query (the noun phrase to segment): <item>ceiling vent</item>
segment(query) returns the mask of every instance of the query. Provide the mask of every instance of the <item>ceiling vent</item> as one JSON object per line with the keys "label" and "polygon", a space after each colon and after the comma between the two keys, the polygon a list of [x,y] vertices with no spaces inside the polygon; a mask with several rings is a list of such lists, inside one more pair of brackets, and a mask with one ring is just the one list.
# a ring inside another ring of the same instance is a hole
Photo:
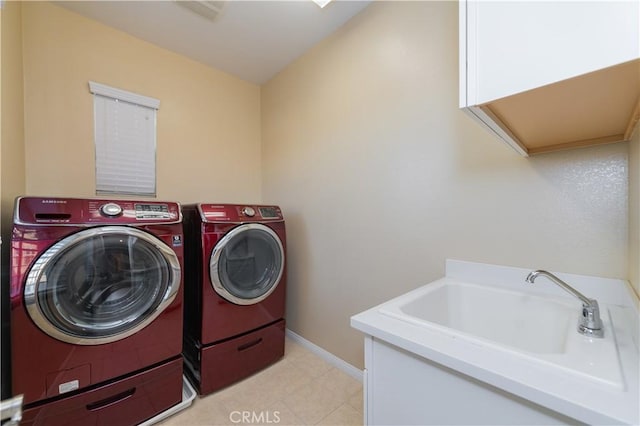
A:
{"label": "ceiling vent", "polygon": [[199,15],[204,17],[209,20],[214,21],[222,12],[227,2],[228,1],[215,1],[193,0],[175,0],[178,4],[194,12]]}

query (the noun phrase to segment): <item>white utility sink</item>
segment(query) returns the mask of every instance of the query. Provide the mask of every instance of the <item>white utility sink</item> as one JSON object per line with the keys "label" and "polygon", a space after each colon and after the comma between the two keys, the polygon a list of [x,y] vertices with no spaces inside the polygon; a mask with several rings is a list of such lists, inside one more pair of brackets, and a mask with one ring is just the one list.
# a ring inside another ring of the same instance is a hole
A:
{"label": "white utility sink", "polygon": [[[640,424],[640,317],[637,297],[627,281],[562,273],[555,277],[571,288],[572,292],[547,280],[525,281],[533,270],[447,259],[446,276],[353,316],[350,324],[365,334],[365,407],[367,422],[371,424],[387,424],[394,421],[406,424],[443,424],[457,421],[461,424],[539,424],[580,422],[590,424]],[[592,330],[604,330],[603,338],[578,332],[578,323],[583,311],[583,303],[577,295],[598,301],[601,324]],[[450,411],[453,405],[465,406],[466,410]]]}
{"label": "white utility sink", "polygon": [[566,348],[567,334],[573,331],[578,312],[578,305],[479,285],[459,283],[442,283],[433,286],[402,305],[383,307],[383,312],[398,316],[407,316],[417,320],[455,330],[469,336],[474,336],[525,351],[544,354],[557,353],[564,353]]}
{"label": "white utility sink", "polygon": [[577,323],[581,308],[581,302],[549,296],[534,295],[524,292],[531,285],[522,281],[523,292],[463,282],[445,278],[381,305],[380,313],[462,339],[468,339],[476,344],[514,352],[518,356],[549,365],[600,383],[620,389],[624,388],[611,321],[605,307],[601,312],[605,330],[605,338],[593,338],[578,334]]}

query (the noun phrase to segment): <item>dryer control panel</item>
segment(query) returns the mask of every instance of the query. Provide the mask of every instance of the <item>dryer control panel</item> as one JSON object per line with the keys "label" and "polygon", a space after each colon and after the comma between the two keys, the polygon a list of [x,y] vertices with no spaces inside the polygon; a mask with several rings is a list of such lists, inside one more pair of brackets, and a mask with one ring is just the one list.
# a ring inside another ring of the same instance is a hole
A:
{"label": "dryer control panel", "polygon": [[256,205],[217,204],[200,204],[197,206],[203,222],[214,223],[228,222],[235,223],[258,222],[273,221],[283,221],[283,216],[281,210],[278,206]]}
{"label": "dryer control panel", "polygon": [[278,207],[258,207],[258,210],[263,219],[272,219],[281,218],[281,213]]}

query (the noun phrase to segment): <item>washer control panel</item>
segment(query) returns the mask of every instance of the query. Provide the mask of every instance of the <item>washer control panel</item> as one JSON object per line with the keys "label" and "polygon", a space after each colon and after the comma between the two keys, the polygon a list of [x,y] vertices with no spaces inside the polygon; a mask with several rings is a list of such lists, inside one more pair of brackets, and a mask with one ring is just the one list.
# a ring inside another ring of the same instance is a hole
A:
{"label": "washer control panel", "polygon": [[123,200],[62,198],[52,197],[48,198],[38,197],[20,197],[17,202],[14,222],[18,224],[62,224],[66,225],[125,224],[170,223],[179,223],[181,219],[180,205],[175,202],[143,201]]}

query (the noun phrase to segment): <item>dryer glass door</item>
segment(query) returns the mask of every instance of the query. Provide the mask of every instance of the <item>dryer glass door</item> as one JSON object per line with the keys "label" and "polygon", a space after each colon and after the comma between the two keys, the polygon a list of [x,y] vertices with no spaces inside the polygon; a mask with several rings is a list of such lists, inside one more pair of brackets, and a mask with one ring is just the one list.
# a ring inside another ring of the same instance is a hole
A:
{"label": "dryer glass door", "polygon": [[180,264],[175,252],[157,238],[139,229],[119,226],[85,229],[60,241],[51,247],[38,258],[28,275],[25,287],[25,303],[30,316],[41,329],[53,337],[66,342],[84,345],[102,344],[122,339],[136,332],[151,322],[174,300],[180,285]]}
{"label": "dryer glass door", "polygon": [[210,261],[210,274],[213,287],[216,292],[230,302],[242,305],[248,305],[257,303],[265,299],[275,290],[281,279],[284,269],[284,251],[282,243],[276,233],[270,228],[261,224],[245,224],[235,228],[225,235],[214,248]]}

